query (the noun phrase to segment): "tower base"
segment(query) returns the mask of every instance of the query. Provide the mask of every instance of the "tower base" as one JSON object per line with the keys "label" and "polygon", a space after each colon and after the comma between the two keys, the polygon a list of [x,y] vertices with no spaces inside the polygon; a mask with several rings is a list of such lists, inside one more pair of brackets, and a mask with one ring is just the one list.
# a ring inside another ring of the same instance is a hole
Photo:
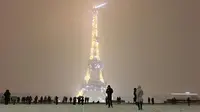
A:
{"label": "tower base", "polygon": [[84,86],[81,90],[82,96],[87,97],[89,97],[89,102],[94,102],[92,101],[96,102],[98,101],[101,102],[105,102],[106,94],[106,85],[100,81],[89,81],[89,83]]}

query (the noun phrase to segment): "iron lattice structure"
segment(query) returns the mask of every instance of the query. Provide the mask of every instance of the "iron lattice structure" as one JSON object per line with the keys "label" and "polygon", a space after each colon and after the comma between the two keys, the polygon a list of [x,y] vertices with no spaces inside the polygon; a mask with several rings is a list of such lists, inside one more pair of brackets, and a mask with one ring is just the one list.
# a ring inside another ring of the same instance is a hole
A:
{"label": "iron lattice structure", "polygon": [[90,101],[105,101],[106,93],[106,85],[103,76],[103,65],[100,58],[99,50],[99,46],[98,25],[98,9],[103,6],[105,5],[105,3],[98,6],[93,7],[92,14],[93,18],[92,19],[92,37],[91,44],[90,55],[88,65],[86,72],[86,75],[85,75],[83,87],[81,89],[78,93],[77,96],[82,96],[89,97],[90,99]]}

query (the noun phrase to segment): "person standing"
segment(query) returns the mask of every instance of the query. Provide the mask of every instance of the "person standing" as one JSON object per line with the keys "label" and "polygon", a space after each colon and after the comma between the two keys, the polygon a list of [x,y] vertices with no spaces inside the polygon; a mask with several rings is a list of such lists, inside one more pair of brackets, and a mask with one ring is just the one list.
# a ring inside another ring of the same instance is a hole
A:
{"label": "person standing", "polygon": [[113,90],[109,84],[106,91],[108,99],[108,108],[110,108],[110,105],[113,109],[112,101],[112,98]]}
{"label": "person standing", "polygon": [[70,97],[69,102],[70,100],[70,105],[72,102],[72,97]]}
{"label": "person standing", "polygon": [[137,97],[136,93],[137,89],[135,87],[134,89],[134,93],[133,91],[134,98],[133,99],[133,103],[137,104],[136,101]]}
{"label": "person standing", "polygon": [[58,96],[56,96],[55,99],[55,104],[58,105]]}
{"label": "person standing", "polygon": [[76,102],[77,98],[75,97],[73,97],[73,105],[76,105]]}
{"label": "person standing", "polygon": [[138,109],[140,110],[144,109],[142,108],[143,102],[143,94],[144,94],[142,89],[141,86],[138,86],[136,93],[137,97],[137,104],[138,102],[137,106],[138,104]]}
{"label": "person standing", "polygon": [[29,96],[28,102],[29,106],[32,102],[32,96]]}
{"label": "person standing", "polygon": [[84,102],[84,97],[82,95],[81,99],[81,103],[83,106]]}
{"label": "person standing", "polygon": [[37,104],[38,100],[38,96],[35,96],[34,101],[35,104]]}
{"label": "person standing", "polygon": [[4,92],[5,101],[5,105],[8,105],[9,101],[10,103],[10,98],[11,94],[9,90],[6,90],[5,94]]}
{"label": "person standing", "polygon": [[148,104],[150,104],[150,100],[151,101],[149,96],[148,99]]}
{"label": "person standing", "polygon": [[154,103],[154,98],[152,98],[151,101],[152,101],[152,105],[154,105],[155,101]]}
{"label": "person standing", "polygon": [[188,106],[190,106],[191,101],[189,97],[187,98]]}

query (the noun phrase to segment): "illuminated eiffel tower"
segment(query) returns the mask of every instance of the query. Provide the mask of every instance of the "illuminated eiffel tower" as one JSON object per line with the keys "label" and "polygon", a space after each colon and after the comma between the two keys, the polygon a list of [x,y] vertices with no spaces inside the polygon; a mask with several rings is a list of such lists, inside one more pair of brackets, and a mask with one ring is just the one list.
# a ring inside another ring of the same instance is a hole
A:
{"label": "illuminated eiffel tower", "polygon": [[106,5],[106,3],[104,3],[97,6],[94,6],[92,12],[93,17],[92,22],[92,39],[90,52],[90,56],[88,64],[88,66],[84,80],[84,82],[83,86],[79,92],[78,91],[77,97],[79,96],[83,96],[91,98],[90,99],[90,101],[99,101],[104,102],[105,100],[106,95],[105,90],[106,92],[106,85],[103,76],[103,65],[100,59],[99,51],[98,30],[98,9]]}

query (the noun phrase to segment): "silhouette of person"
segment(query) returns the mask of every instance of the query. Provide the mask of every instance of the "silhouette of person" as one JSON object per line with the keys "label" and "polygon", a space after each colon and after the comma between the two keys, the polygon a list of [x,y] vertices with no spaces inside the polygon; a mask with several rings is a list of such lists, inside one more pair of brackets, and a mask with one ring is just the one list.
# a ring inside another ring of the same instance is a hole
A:
{"label": "silhouette of person", "polygon": [[38,98],[38,96],[35,96],[34,101],[35,104],[37,104]]}
{"label": "silhouette of person", "polygon": [[9,90],[5,90],[7,91],[4,93],[5,102],[5,106],[6,104],[7,106],[10,101],[10,98],[11,94]]}
{"label": "silhouette of person", "polygon": [[73,105],[76,105],[76,99],[78,98],[74,97],[73,98]]}
{"label": "silhouette of person", "polygon": [[78,99],[78,104],[80,104],[81,100],[81,96],[80,96],[76,99]]}
{"label": "silhouette of person", "polygon": [[138,86],[136,93],[137,97],[137,102],[136,100],[138,107],[138,109],[140,110],[144,109],[142,108],[143,102],[143,94],[144,94],[142,89],[141,86]]}
{"label": "silhouette of person", "polygon": [[149,101],[151,100],[149,96],[148,99],[148,104],[152,103]]}
{"label": "silhouette of person", "polygon": [[82,95],[81,100],[82,106],[84,103],[84,97]]}
{"label": "silhouette of person", "polygon": [[112,107],[113,108],[112,102],[112,98],[113,90],[109,84],[106,91],[108,99],[108,108]]}
{"label": "silhouette of person", "polygon": [[20,97],[17,98],[17,102],[19,105],[20,101]]}
{"label": "silhouette of person", "polygon": [[70,105],[72,102],[72,97],[70,97],[70,100],[69,98],[70,101]]}
{"label": "silhouette of person", "polygon": [[172,104],[176,104],[176,99],[175,96],[172,100]]}
{"label": "silhouette of person", "polygon": [[48,96],[48,103],[51,104],[51,98],[52,97]]}
{"label": "silhouette of person", "polygon": [[22,97],[22,103],[25,104],[25,97]]}
{"label": "silhouette of person", "polygon": [[29,104],[33,103],[32,102],[32,96],[29,96]]}
{"label": "silhouette of person", "polygon": [[134,90],[133,94],[134,96],[133,101],[136,105],[137,103],[136,101],[137,97],[136,93],[137,89],[135,87]]}
{"label": "silhouette of person", "polygon": [[43,96],[41,96],[40,98],[40,102],[42,105],[43,101]]}
{"label": "silhouette of person", "polygon": [[152,105],[154,105],[155,101],[154,103],[154,98],[151,99]]}
{"label": "silhouette of person", "polygon": [[45,105],[47,102],[47,97],[45,95],[44,100]]}
{"label": "silhouette of person", "polygon": [[57,97],[56,95],[55,100],[56,105],[58,105],[58,95]]}
{"label": "silhouette of person", "polygon": [[188,106],[190,106],[191,101],[189,97],[187,98]]}

